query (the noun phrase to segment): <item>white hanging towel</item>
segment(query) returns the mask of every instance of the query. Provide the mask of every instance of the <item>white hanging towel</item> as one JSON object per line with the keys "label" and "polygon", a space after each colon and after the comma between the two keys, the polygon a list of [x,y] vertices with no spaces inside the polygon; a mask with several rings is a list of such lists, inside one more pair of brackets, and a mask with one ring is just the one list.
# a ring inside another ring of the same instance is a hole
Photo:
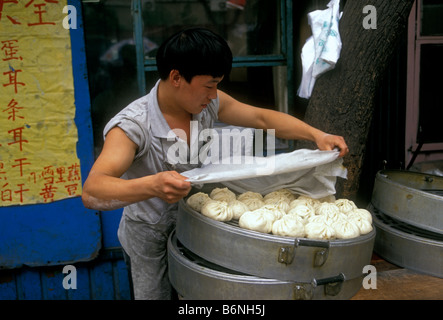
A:
{"label": "white hanging towel", "polygon": [[302,78],[298,93],[300,97],[308,99],[311,95],[317,78],[325,72],[334,68],[340,56],[342,44],[339,32],[339,21],[342,15],[339,11],[340,0],[333,0],[328,3],[327,9],[313,11],[308,14],[308,22],[311,27],[312,35],[306,42],[302,49],[301,55],[302,63]]}

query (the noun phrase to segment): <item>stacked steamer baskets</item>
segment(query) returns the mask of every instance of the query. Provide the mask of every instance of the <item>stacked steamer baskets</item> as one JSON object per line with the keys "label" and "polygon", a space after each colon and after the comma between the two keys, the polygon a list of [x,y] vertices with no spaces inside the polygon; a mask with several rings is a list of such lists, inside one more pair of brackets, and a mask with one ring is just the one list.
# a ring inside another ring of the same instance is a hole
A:
{"label": "stacked steamer baskets", "polygon": [[383,258],[399,266],[438,277],[443,278],[443,177],[416,172],[389,170],[377,172],[371,202],[368,209],[372,214],[377,233],[374,247],[374,251]]}
{"label": "stacked steamer baskets", "polygon": [[304,235],[299,237],[279,235],[243,228],[235,217],[227,221],[219,221],[202,214],[203,208],[189,201],[192,196],[200,192],[210,195],[213,190],[222,189],[206,184],[202,190],[194,190],[189,197],[180,201],[177,219],[176,229],[171,235],[168,243],[169,275],[172,284],[183,299],[242,299],[264,300],[318,299],[349,299],[361,288],[364,275],[364,267],[370,264],[375,237],[375,228],[370,228],[366,233],[347,239],[338,239],[330,233],[330,239],[318,239],[308,238]]}

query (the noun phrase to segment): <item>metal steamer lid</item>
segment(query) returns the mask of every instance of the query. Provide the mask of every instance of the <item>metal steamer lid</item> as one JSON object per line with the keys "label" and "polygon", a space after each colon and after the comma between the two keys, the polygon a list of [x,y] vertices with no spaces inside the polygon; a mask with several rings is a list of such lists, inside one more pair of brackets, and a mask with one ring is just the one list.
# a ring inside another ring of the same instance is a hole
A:
{"label": "metal steamer lid", "polygon": [[192,209],[186,204],[184,200],[180,200],[179,205],[176,228],[176,237],[184,247],[198,256],[214,264],[242,273],[264,278],[305,283],[311,283],[317,279],[326,279],[342,276],[347,280],[361,277],[365,266],[370,264],[375,237],[375,227],[370,233],[352,239],[323,241],[279,236],[257,232],[240,228],[237,222],[220,222],[209,218]]}
{"label": "metal steamer lid", "polygon": [[170,236],[168,243],[168,267],[170,282],[183,299],[228,300],[299,300],[320,299],[324,300],[341,299],[349,299],[357,293],[361,287],[362,277],[346,280],[343,274],[339,274],[335,277],[316,279],[308,283],[262,278],[242,273],[219,266],[203,259],[187,249],[178,241],[175,230]]}

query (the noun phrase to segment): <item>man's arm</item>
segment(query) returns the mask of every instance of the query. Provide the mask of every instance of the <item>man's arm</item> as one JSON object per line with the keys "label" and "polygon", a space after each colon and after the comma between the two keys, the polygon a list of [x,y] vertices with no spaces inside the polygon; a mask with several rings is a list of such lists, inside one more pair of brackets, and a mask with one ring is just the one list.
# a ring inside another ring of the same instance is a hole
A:
{"label": "man's arm", "polygon": [[275,129],[276,136],[283,139],[296,140],[307,140],[315,142],[320,150],[332,150],[337,147],[340,151],[340,158],[349,152],[348,148],[343,137],[325,133],[288,114],[269,109],[259,108],[246,104],[240,102],[223,92],[219,90],[218,93],[220,103],[219,114],[219,118],[222,122],[233,125],[267,130],[268,129]]}
{"label": "man's arm", "polygon": [[174,171],[168,171],[135,179],[127,180],[120,178],[123,174],[130,166],[133,160],[137,147],[135,143],[131,141],[121,129],[117,127],[109,131],[104,144],[102,152],[94,164],[83,187],[82,201],[86,207],[98,210],[114,210],[133,203],[154,197],[158,197],[170,203],[176,202],[185,196],[190,190],[190,183],[185,181],[187,178]]}

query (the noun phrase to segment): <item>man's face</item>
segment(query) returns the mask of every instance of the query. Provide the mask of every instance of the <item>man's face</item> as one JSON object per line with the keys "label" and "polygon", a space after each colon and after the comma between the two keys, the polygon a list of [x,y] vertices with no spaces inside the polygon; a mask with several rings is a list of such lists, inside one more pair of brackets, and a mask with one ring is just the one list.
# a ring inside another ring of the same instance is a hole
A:
{"label": "man's face", "polygon": [[192,114],[197,114],[201,112],[211,101],[213,99],[217,98],[217,88],[218,84],[222,81],[223,77],[214,77],[206,75],[199,75],[193,77],[190,83],[189,83],[182,78],[180,90],[180,102],[185,110]]}

